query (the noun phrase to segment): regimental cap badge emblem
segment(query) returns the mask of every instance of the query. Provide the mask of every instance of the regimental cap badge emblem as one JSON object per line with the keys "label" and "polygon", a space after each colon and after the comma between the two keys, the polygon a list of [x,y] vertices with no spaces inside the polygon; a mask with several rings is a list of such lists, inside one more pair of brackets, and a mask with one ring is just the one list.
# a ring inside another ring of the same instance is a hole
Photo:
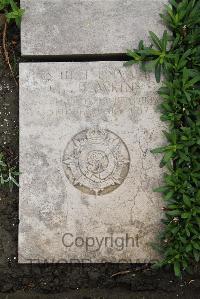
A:
{"label": "regimental cap badge emblem", "polygon": [[113,191],[121,185],[127,176],[130,164],[130,156],[127,147],[120,137],[108,130],[94,129],[87,129],[78,133],[70,140],[65,149],[63,157],[63,165],[66,176],[73,186],[85,193],[93,195],[103,195]]}

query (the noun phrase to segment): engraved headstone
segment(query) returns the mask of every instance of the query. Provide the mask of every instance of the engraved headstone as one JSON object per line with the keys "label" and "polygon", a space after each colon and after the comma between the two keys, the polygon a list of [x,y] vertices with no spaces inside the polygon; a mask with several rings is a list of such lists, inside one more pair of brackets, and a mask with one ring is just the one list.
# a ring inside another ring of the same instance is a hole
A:
{"label": "engraved headstone", "polygon": [[147,40],[149,29],[158,34],[162,34],[163,28],[160,19],[159,12],[163,9],[163,4],[169,2],[166,0],[105,0],[107,1],[98,0],[21,0],[21,7],[25,9],[25,13],[21,27],[21,35],[22,55],[51,55],[102,54],[125,53],[127,49],[137,46],[141,39]]}
{"label": "engraved headstone", "polygon": [[19,254],[19,262],[25,263],[36,262],[148,262],[159,257],[149,243],[154,241],[159,229],[162,203],[158,194],[151,190],[160,183],[162,171],[159,167],[159,158],[150,153],[150,149],[163,145],[162,132],[163,127],[157,107],[159,100],[156,91],[158,87],[153,76],[143,74],[136,66],[125,68],[122,62],[89,62],[85,63],[30,63],[20,64],[20,195]]}

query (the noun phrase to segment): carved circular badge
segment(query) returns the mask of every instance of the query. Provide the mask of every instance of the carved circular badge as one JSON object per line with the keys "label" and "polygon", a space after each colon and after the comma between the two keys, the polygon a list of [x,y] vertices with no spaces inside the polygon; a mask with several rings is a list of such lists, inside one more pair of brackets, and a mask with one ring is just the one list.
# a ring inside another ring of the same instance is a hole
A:
{"label": "carved circular badge", "polygon": [[83,130],[73,137],[67,145],[63,157],[63,162],[65,174],[71,183],[78,189],[85,193],[93,195],[102,195],[111,192],[121,185],[125,179],[129,171],[130,159],[128,149],[122,139],[112,132],[108,130],[103,130],[97,129],[91,130]]}

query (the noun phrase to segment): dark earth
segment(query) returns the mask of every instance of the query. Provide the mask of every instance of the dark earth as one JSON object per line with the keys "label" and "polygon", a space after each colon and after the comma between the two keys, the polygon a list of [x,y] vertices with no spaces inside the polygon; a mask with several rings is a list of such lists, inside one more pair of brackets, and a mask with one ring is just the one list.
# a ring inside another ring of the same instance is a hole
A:
{"label": "dark earth", "polygon": [[[200,298],[200,267],[197,265],[192,274],[188,274],[184,273],[181,279],[175,278],[172,270],[168,269],[156,270],[152,270],[150,265],[132,264],[87,264],[83,265],[79,264],[47,264],[21,265],[17,263],[18,219],[18,191],[16,187],[12,192],[1,187],[0,192],[0,298],[11,299],[17,298],[21,299],[26,298],[71,298],[93,299],[118,298]],[[1,54],[0,59],[0,151],[3,151],[12,165],[17,165],[18,159],[18,135],[19,130],[18,125],[18,94],[19,90],[6,62],[2,44],[2,36],[3,26],[1,26],[0,43]],[[21,61],[32,61],[20,58],[20,45],[19,30],[13,25],[9,25],[7,33],[7,41],[6,45],[9,55],[13,71],[18,81],[18,63]]]}

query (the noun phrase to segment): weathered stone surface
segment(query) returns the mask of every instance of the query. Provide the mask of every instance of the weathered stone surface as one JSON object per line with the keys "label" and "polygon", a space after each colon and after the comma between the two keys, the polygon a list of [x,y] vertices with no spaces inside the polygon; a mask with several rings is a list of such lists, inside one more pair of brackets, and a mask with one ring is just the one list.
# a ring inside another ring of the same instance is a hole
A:
{"label": "weathered stone surface", "polygon": [[26,9],[21,28],[22,55],[63,55],[86,54],[102,54],[125,53],[128,48],[136,47],[141,39],[147,40],[148,32],[150,29],[160,35],[164,29],[160,19],[159,14],[162,10],[163,4],[169,2],[166,0],[108,0],[104,1],[100,0],[41,0],[37,1],[33,0],[21,0],[21,6]]}
{"label": "weathered stone surface", "polygon": [[148,262],[158,257],[149,244],[153,240],[159,229],[162,203],[158,194],[153,192],[152,188],[157,186],[162,179],[159,163],[160,158],[151,154],[150,149],[163,145],[162,133],[163,125],[159,119],[160,115],[156,108],[159,100],[156,91],[158,87],[153,76],[145,75],[136,67],[124,68],[122,62],[89,62],[87,63],[28,63],[20,65],[20,172],[20,214],[19,237],[19,262],[92,262]]}

